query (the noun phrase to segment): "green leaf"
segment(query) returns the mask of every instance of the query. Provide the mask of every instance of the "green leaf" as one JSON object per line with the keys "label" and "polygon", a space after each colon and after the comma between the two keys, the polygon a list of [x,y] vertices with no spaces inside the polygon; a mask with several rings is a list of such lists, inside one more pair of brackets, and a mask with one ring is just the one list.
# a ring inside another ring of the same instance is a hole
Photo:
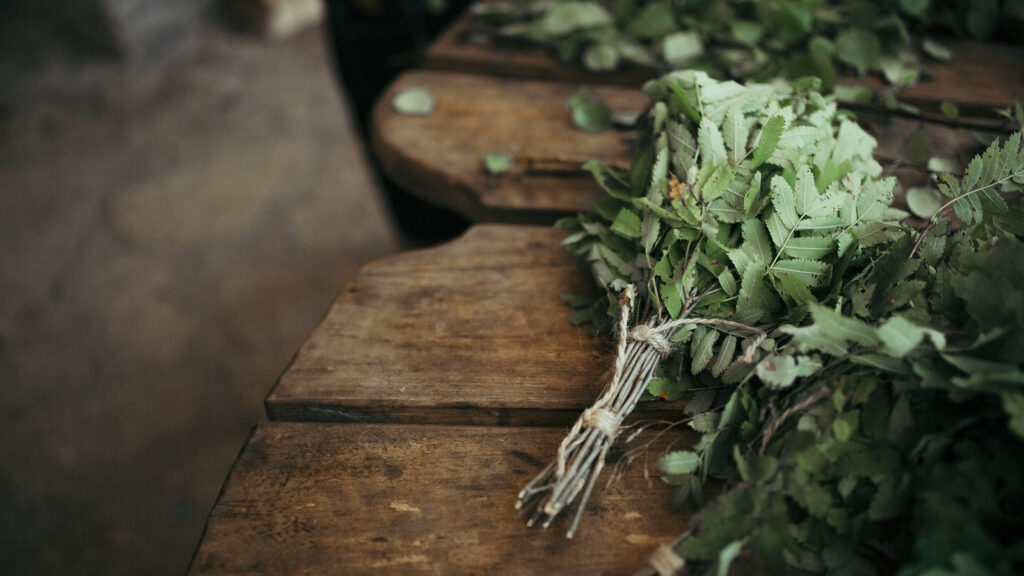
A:
{"label": "green leaf", "polygon": [[675,401],[682,397],[691,386],[692,382],[688,376],[683,374],[681,378],[675,379],[660,377],[652,379],[647,388],[647,392],[654,396],[670,401]]}
{"label": "green leaf", "polygon": [[783,356],[769,356],[757,364],[756,371],[757,376],[765,383],[774,388],[783,388],[791,386],[795,381],[798,376],[796,360],[791,356],[785,355]]}
{"label": "green leaf", "polygon": [[923,329],[899,316],[894,316],[877,329],[877,334],[883,345],[886,352],[893,357],[902,358],[917,346],[923,340],[925,333]]}
{"label": "green leaf", "polygon": [[909,162],[916,164],[924,164],[927,160],[929,156],[929,136],[927,131],[923,126],[919,126],[903,144],[902,153],[904,158]]}
{"label": "green leaf", "polygon": [[698,138],[700,153],[700,160],[706,166],[711,165],[712,167],[727,161],[727,157],[724,140],[721,133],[716,125],[709,118],[705,118],[700,121],[698,132]]}
{"label": "green leaf", "polygon": [[613,19],[603,6],[596,2],[567,1],[554,4],[544,15],[537,24],[537,30],[540,35],[550,38],[563,36],[576,30],[589,29],[610,25],[614,23]]}
{"label": "green leaf", "polygon": [[694,452],[687,450],[671,452],[660,458],[655,465],[657,469],[668,475],[675,475],[692,474],[697,470],[700,464],[700,457]]}
{"label": "green leaf", "polygon": [[721,415],[717,412],[702,412],[692,418],[688,424],[690,428],[702,434],[711,434],[717,431]]}
{"label": "green leaf", "polygon": [[704,53],[704,47],[699,33],[691,31],[686,32],[677,32],[670,34],[663,39],[663,56],[665,61],[670,64],[678,66],[694,59],[700,56]]}
{"label": "green leaf", "polygon": [[742,110],[740,106],[733,106],[727,111],[722,129],[725,145],[728,151],[728,158],[731,163],[736,164],[746,155],[746,143],[749,136],[750,126],[745,118]]}
{"label": "green leaf", "polygon": [[432,94],[429,90],[421,88],[409,88],[398,93],[393,97],[392,104],[393,108],[399,113],[404,115],[419,116],[428,116],[434,111],[434,98]]}
{"label": "green leaf", "polygon": [[619,64],[619,53],[615,46],[607,43],[596,43],[587,47],[584,51],[582,61],[585,67],[590,70],[597,71],[608,71],[615,70]]}
{"label": "green leaf", "polygon": [[930,38],[925,38],[921,44],[922,51],[935,60],[946,62],[952,60],[953,56],[952,50],[948,46]]}
{"label": "green leaf", "polygon": [[713,329],[709,329],[702,326],[698,326],[697,331],[691,345],[691,373],[695,375],[704,370],[713,357],[713,347],[719,336],[719,332]]}
{"label": "green leaf", "polygon": [[500,175],[508,172],[510,168],[511,160],[509,155],[497,153],[489,153],[484,155],[484,162],[485,168],[489,174],[496,175]]}
{"label": "green leaf", "polygon": [[727,295],[732,296],[736,295],[737,287],[736,282],[733,276],[728,270],[724,270],[717,278],[720,286]]}
{"label": "green leaf", "polygon": [[713,376],[718,377],[728,368],[734,358],[737,340],[736,335],[728,334],[720,345],[718,351],[715,356],[714,361],[711,366],[711,372]]}
{"label": "green leaf", "polygon": [[836,246],[833,238],[826,236],[805,236],[803,237],[791,238],[782,251],[783,254],[792,258],[808,260],[816,260],[832,254],[836,251]]}
{"label": "green leaf", "polygon": [[772,178],[770,185],[772,196],[772,204],[774,208],[774,212],[786,229],[791,230],[797,225],[798,220],[798,216],[796,208],[796,199],[794,191],[787,181],[781,176],[777,175]]}
{"label": "green leaf", "polygon": [[778,278],[787,275],[791,276],[807,286],[812,287],[822,284],[827,278],[826,273],[827,265],[823,262],[811,260],[791,259],[780,259],[771,268],[772,274]]}
{"label": "green leaf", "polygon": [[864,28],[849,28],[839,33],[836,39],[836,55],[839,60],[854,67],[860,75],[866,74],[868,70],[876,65],[882,53],[881,42],[876,34]]}
{"label": "green leaf", "polygon": [[906,190],[906,199],[909,210],[916,216],[923,219],[931,219],[941,208],[943,203],[942,198],[936,189],[929,187],[914,187]]}
{"label": "green leaf", "polygon": [[785,128],[786,122],[784,117],[777,115],[768,119],[764,124],[761,130],[757,145],[755,147],[752,159],[751,167],[756,169],[773,155]]}
{"label": "green leaf", "polygon": [[922,17],[926,14],[931,4],[931,0],[899,0],[900,8],[905,12],[913,16]]}
{"label": "green leaf", "polygon": [[675,19],[670,2],[653,2],[648,4],[628,23],[627,30],[630,35],[639,39],[654,39],[662,37],[676,29]]}
{"label": "green leaf", "polygon": [[611,127],[613,115],[609,107],[587,88],[579,88],[570,98],[567,103],[572,113],[572,119],[575,126],[582,131],[594,134],[602,132]]}

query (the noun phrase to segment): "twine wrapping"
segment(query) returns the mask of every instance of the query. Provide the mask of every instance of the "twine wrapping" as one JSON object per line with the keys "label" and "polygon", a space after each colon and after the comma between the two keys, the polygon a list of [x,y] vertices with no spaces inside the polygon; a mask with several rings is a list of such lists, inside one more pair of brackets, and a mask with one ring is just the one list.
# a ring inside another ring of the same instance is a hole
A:
{"label": "twine wrapping", "polygon": [[671,338],[682,325],[690,324],[723,325],[756,333],[756,338],[741,359],[750,363],[757,346],[768,336],[763,330],[727,320],[711,318],[689,318],[688,314],[701,298],[696,297],[690,301],[677,319],[661,323],[655,318],[629,329],[636,293],[632,286],[628,286],[619,297],[620,311],[617,348],[613,377],[598,400],[581,414],[560,444],[554,461],[546,467],[520,491],[516,506],[528,516],[527,525],[531,526],[539,521],[546,528],[560,512],[582,494],[574,519],[567,533],[568,539],[574,535],[586,504],[605,463],[607,454],[622,428],[623,419],[632,412],[654,377],[662,360],[672,352]]}

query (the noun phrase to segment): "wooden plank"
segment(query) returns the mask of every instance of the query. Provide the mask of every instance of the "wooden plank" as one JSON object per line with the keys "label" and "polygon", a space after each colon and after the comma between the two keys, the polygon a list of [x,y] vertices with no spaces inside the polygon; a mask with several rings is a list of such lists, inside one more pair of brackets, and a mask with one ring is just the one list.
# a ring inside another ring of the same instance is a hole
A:
{"label": "wooden plank", "polygon": [[[614,342],[609,337],[593,337],[587,328],[571,326],[569,308],[560,301],[560,294],[593,292],[593,282],[559,247],[563,232],[548,228],[491,224],[475,226],[459,239],[437,248],[401,254],[363,267],[298,353],[265,402],[271,420],[313,420],[366,422],[530,425],[569,425],[600,393],[612,362]],[[681,406],[660,401],[640,404],[639,418],[675,418]]]}
{"label": "wooden plank", "polygon": [[[626,133],[612,130],[596,135],[586,134],[573,127],[564,103],[575,87],[560,83],[514,80],[431,71],[418,71],[401,76],[375,108],[374,142],[385,172],[407,190],[428,201],[460,212],[476,221],[552,223],[559,216],[584,208],[585,201],[602,193],[589,174],[578,168],[589,158],[598,158],[621,167],[629,166],[629,151]],[[932,155],[958,156],[965,161],[979,150],[974,135],[968,130],[866,110],[859,113],[860,122],[878,138],[877,158],[890,167],[899,160],[902,144],[918,127],[925,126],[930,135]],[[391,110],[390,97],[397,91],[417,86],[429,89],[437,100],[434,114],[424,117],[403,116]],[[615,110],[642,110],[648,105],[642,93],[603,85],[593,90]],[[484,173],[483,155],[494,151],[515,151],[515,163],[510,173],[495,178]],[[895,172],[904,184],[918,185],[928,178],[925,172],[902,169]]]}
{"label": "wooden plank", "polygon": [[[992,116],[992,108],[1009,106],[1019,99],[1024,99],[1024,46],[944,39],[955,55],[950,62],[926,62],[926,68],[932,77],[901,92],[900,99],[931,111],[937,110],[940,102],[949,101],[959,106],[963,115]],[[468,10],[448,28],[427,50],[424,60],[425,67],[437,70],[533,79],[545,79],[581,83],[599,83],[638,87],[646,80],[660,75],[657,69],[635,67],[613,72],[592,72],[576,64],[566,64],[560,61],[548,50],[535,46],[525,46],[512,49],[500,48],[481,40],[479,35],[470,35],[471,19]],[[880,81],[872,77],[845,76],[839,80],[844,84],[865,84],[877,90],[883,87]],[[470,36],[477,41],[467,41]]]}
{"label": "wooden plank", "polygon": [[[552,457],[564,433],[564,429],[271,423],[258,425],[234,466],[211,513],[189,573],[196,576],[259,574],[626,574],[644,566],[653,549],[685,531],[688,515],[668,511],[669,487],[656,479],[645,480],[643,455],[630,466],[620,466],[622,476],[592,498],[575,539],[564,538],[571,517],[561,517],[548,529],[528,528],[514,507],[518,490]],[[646,455],[649,466],[666,446],[660,441]]]}
{"label": "wooden plank", "polygon": [[423,67],[430,69],[475,74],[479,74],[591,84],[611,84],[637,88],[644,82],[659,74],[654,68],[637,66],[622,67],[616,71],[597,72],[589,70],[580,65],[567,64],[554,57],[547,48],[524,43],[511,49],[503,49],[495,46],[482,36],[471,34],[471,14],[467,10],[449,26],[427,49],[423,58]]}
{"label": "wooden plank", "polygon": [[[577,170],[587,159],[600,158],[622,165],[628,162],[628,132],[610,130],[594,136],[574,129],[565,103],[577,88],[572,84],[518,80],[431,71],[415,71],[401,75],[374,106],[372,137],[375,150],[385,173],[409,192],[462,214],[474,221],[550,224],[557,216],[582,209],[581,200],[601,193],[591,177]],[[394,110],[390,101],[397,92],[415,87],[428,89],[435,97],[435,110],[428,116],[404,116]],[[643,110],[648,104],[647,98],[637,90],[601,85],[593,89],[614,111]],[[507,153],[513,158],[511,171],[496,178],[485,172],[483,160],[487,153]]]}

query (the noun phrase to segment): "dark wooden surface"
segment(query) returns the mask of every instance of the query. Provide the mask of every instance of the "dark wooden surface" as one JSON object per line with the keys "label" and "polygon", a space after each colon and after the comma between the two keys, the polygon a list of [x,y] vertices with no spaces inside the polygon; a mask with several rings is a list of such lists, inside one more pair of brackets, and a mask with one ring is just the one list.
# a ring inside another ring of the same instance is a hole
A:
{"label": "dark wooden surface", "polygon": [[[578,86],[559,82],[531,81],[423,70],[402,75],[375,106],[373,134],[375,149],[388,176],[411,193],[427,201],[458,212],[477,222],[524,222],[550,225],[559,217],[585,208],[586,200],[603,194],[591,175],[579,169],[588,159],[597,158],[619,167],[629,166],[628,133],[612,129],[600,134],[587,134],[573,127],[565,102]],[[893,171],[900,164],[903,144],[914,131],[923,126],[929,133],[930,153],[968,159],[981,149],[971,130],[863,109],[857,118],[878,140],[877,158]],[[435,110],[431,116],[403,116],[392,109],[391,98],[397,91],[415,87],[428,88],[436,98]],[[643,110],[649,102],[639,91],[616,86],[595,86],[592,90],[615,110]],[[489,176],[482,165],[485,153],[506,151],[514,157],[512,171],[500,176]],[[918,185],[927,178],[926,172],[902,169],[895,172],[904,185]]]}
{"label": "dark wooden surface", "polygon": [[[550,224],[556,216],[585,208],[580,200],[601,194],[591,176],[578,171],[581,164],[594,157],[624,166],[628,165],[628,132],[612,130],[597,135],[587,134],[573,128],[566,102],[578,87],[572,84],[519,80],[432,71],[414,71],[401,75],[374,106],[372,136],[375,151],[387,176],[413,194],[460,213],[474,221]],[[392,97],[399,91],[415,87],[428,89],[435,97],[435,109],[430,116],[404,116],[392,109]],[[643,110],[649,101],[638,89],[609,86],[594,86],[593,91],[615,111]],[[499,177],[489,175],[484,168],[484,154],[505,153],[512,157],[512,170]]]}
{"label": "dark wooden surface", "polygon": [[[954,56],[950,62],[924,60],[930,77],[899,93],[900,100],[934,110],[941,101],[949,101],[961,107],[961,112],[969,115],[992,116],[992,107],[1005,107],[1024,97],[1024,46],[947,39],[942,41],[952,49]],[[470,24],[468,12],[454,22],[427,50],[424,60],[425,67],[437,70],[509,77],[556,80],[578,83],[615,84],[638,88],[645,81],[660,74],[654,69],[632,68],[610,72],[590,72],[578,64],[567,64],[560,61],[548,50],[538,47],[503,49],[491,45],[466,42],[464,36]],[[875,78],[846,76],[839,79],[840,84],[863,84],[879,90],[883,85]]]}
{"label": "dark wooden surface", "polygon": [[[267,413],[273,420],[314,420],[364,422],[526,425],[569,425],[599,395],[612,362],[612,339],[591,336],[588,328],[571,326],[569,308],[560,301],[560,294],[593,292],[593,282],[559,247],[563,232],[544,227],[479,224],[455,241],[436,248],[402,254],[370,264],[343,291],[329,313],[305,343],[266,401]],[[658,402],[642,404],[640,418],[677,418],[679,405]]]}
{"label": "dark wooden surface", "polygon": [[[671,438],[666,437],[651,448],[646,467],[642,451],[630,467],[623,467],[621,477],[592,498],[575,539],[564,538],[571,517],[562,517],[548,529],[528,528],[514,507],[517,492],[555,452],[565,429],[443,426],[393,426],[303,423],[271,423],[258,425],[234,466],[212,511],[189,573],[193,575],[464,574],[628,574],[643,566],[653,549],[686,530],[686,515],[668,511],[669,486],[644,474]],[[647,436],[633,442],[637,448]]]}

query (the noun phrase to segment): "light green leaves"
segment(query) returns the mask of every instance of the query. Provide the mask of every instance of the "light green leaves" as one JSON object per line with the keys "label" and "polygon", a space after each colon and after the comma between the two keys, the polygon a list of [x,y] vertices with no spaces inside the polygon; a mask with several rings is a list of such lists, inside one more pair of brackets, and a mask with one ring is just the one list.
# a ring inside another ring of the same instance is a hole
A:
{"label": "light green leaves", "polygon": [[567,106],[571,109],[573,124],[580,130],[590,133],[601,133],[612,126],[613,114],[609,107],[587,88],[580,88],[568,99]]}
{"label": "light green leaves", "polygon": [[392,106],[400,114],[412,116],[426,116],[432,114],[434,107],[434,98],[432,94],[429,90],[421,88],[410,88],[399,92],[392,98]]}
{"label": "light green leaves", "polygon": [[694,452],[686,450],[671,452],[662,457],[655,465],[657,469],[668,475],[677,476],[677,475],[690,474],[696,472],[700,464],[700,457]]}
{"label": "light green leaves", "polygon": [[757,168],[771,157],[777,146],[786,124],[785,118],[781,116],[773,116],[766,121],[761,130],[757,145],[755,147],[751,167]]}
{"label": "light green leaves", "polygon": [[864,75],[870,69],[877,64],[882,54],[882,45],[877,35],[873,32],[863,28],[850,28],[840,33],[836,38],[836,55],[839,60],[854,67],[860,75]]}
{"label": "light green leaves", "polygon": [[663,40],[663,57],[665,61],[671,65],[679,66],[700,56],[704,53],[704,47],[700,35],[696,32],[677,32],[667,35]]}
{"label": "light green leaves", "polygon": [[508,154],[498,153],[489,153],[484,155],[484,165],[486,170],[489,174],[497,176],[508,172],[511,166],[511,159]]}
{"label": "light green leaves", "polygon": [[613,21],[612,17],[600,3],[596,2],[568,1],[555,3],[538,22],[536,28],[536,33],[542,37],[549,38],[558,37],[575,31],[611,25]]}
{"label": "light green leaves", "polygon": [[986,214],[993,215],[1005,213],[1008,209],[1006,202],[999,195],[1000,191],[1008,192],[1024,190],[1024,150],[1021,146],[1022,140],[1022,132],[1017,132],[1008,138],[1002,146],[998,141],[992,143],[981,156],[977,156],[970,162],[964,175],[960,181],[948,174],[940,174],[938,181],[939,191],[950,200],[944,204],[932,217],[936,217],[941,210],[951,205],[957,216],[966,224],[981,222]]}
{"label": "light green leaves", "polygon": [[899,316],[891,318],[876,331],[887,353],[894,357],[901,358],[910,352],[924,339],[925,333],[923,329]]}

